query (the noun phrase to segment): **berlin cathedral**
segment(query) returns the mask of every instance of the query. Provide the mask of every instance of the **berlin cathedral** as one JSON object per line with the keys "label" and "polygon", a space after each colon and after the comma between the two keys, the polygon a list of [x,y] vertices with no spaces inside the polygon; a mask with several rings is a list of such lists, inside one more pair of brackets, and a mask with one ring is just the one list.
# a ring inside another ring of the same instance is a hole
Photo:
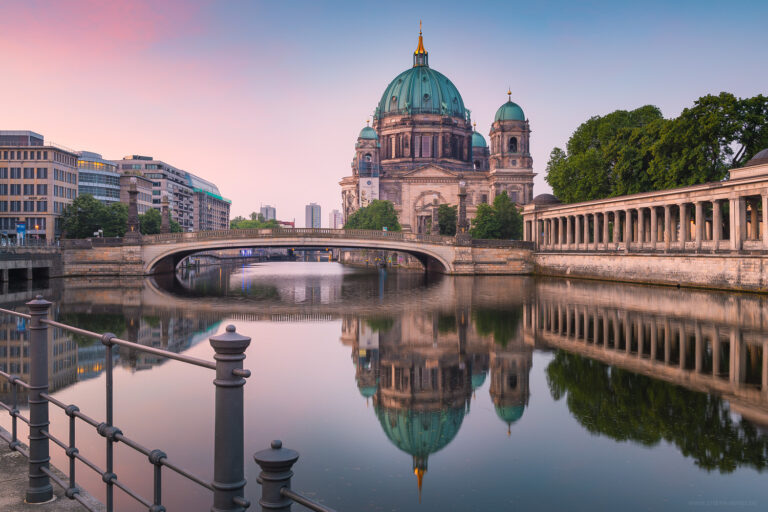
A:
{"label": "berlin cathedral", "polygon": [[419,233],[436,232],[436,209],[441,204],[458,205],[460,185],[466,189],[467,218],[473,218],[479,204],[491,201],[504,191],[518,206],[530,202],[533,196],[533,181],[532,160],[529,150],[530,127],[521,107],[510,99],[497,110],[490,131],[490,149],[482,134],[474,129],[470,113],[456,87],[447,77],[430,67],[420,30],[417,49],[413,52],[413,66],[399,74],[386,88],[374,112],[372,125],[362,128],[356,143],[351,175],[341,179],[343,212],[345,222],[354,211],[377,199],[392,201],[403,230]]}

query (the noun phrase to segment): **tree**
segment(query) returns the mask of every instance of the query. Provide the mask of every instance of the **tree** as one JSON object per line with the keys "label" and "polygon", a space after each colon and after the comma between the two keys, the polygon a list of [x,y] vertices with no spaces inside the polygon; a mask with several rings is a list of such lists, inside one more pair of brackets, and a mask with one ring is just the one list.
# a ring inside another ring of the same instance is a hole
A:
{"label": "tree", "polygon": [[559,199],[568,203],[723,180],[731,168],[743,166],[754,154],[768,146],[768,97],[761,95],[743,100],[724,92],[717,95],[703,96],[674,119],[664,119],[657,107],[649,105],[630,111],[617,110],[605,116],[595,116],[579,126],[568,141],[566,149],[554,148],[548,162],[546,179]]}
{"label": "tree", "polygon": [[441,204],[438,208],[438,220],[439,234],[447,236],[455,236],[457,229],[457,206],[453,206],[445,204]]}
{"label": "tree", "polygon": [[108,206],[102,203],[89,194],[84,194],[79,196],[69,205],[65,209],[63,215],[63,228],[68,238],[84,238],[93,237],[95,232],[102,230],[102,235],[106,237],[119,237],[125,235],[128,213],[127,206],[120,203],[114,203]]}
{"label": "tree", "polygon": [[400,231],[401,229],[394,206],[391,201],[383,200],[372,200],[367,206],[359,209],[350,216],[343,229],[359,229],[382,230],[385,226],[388,231]]}
{"label": "tree", "polygon": [[170,223],[169,225],[171,234],[172,233],[178,233],[183,232],[183,230],[180,224],[176,221],[172,219],[170,219]]}
{"label": "tree", "polygon": [[159,210],[152,208],[139,216],[140,230],[141,234],[146,235],[156,234],[160,233],[162,220],[161,214]]}
{"label": "tree", "polygon": [[239,216],[230,221],[230,229],[276,229],[280,227],[279,223],[273,219],[266,221],[261,213],[252,212],[249,219]]}
{"label": "tree", "polygon": [[522,229],[523,223],[521,214],[509,198],[506,192],[503,192],[495,198],[492,206],[485,203],[480,204],[477,209],[476,215],[472,222],[471,234],[474,238],[485,239],[520,239],[522,236]]}

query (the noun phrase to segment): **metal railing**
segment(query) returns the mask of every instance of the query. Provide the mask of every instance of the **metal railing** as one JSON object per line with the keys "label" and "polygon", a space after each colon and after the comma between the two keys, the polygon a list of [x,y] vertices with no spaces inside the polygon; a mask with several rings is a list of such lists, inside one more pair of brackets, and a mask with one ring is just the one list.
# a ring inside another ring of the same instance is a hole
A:
{"label": "metal railing", "polygon": [[[11,433],[0,428],[0,437],[7,442],[10,449],[28,458],[29,466],[26,503],[45,503],[53,498],[52,481],[63,489],[66,497],[79,503],[91,512],[98,510],[82,495],[76,479],[76,460],[97,473],[105,484],[106,511],[115,511],[114,488],[119,489],[152,512],[165,512],[162,492],[163,468],[170,470],[192,482],[213,492],[212,510],[219,512],[244,512],[251,504],[244,496],[246,481],[244,477],[244,385],[251,372],[242,366],[251,338],[238,334],[232,325],[227,326],[225,333],[209,339],[215,353],[213,362],[124,340],[111,333],[100,334],[48,319],[51,303],[39,296],[27,303],[30,313],[26,314],[0,308],[0,313],[29,320],[29,383],[1,370],[0,377],[11,383],[12,399],[10,405],[0,401],[0,407],[11,415]],[[214,469],[213,482],[207,482],[170,461],[166,453],[158,449],[150,449],[123,434],[113,423],[113,366],[112,349],[116,346],[147,353],[215,371],[215,400]],[[48,332],[49,326],[97,340],[107,347],[105,354],[106,400],[105,421],[99,421],[83,413],[76,405],[63,403],[48,393]],[[290,489],[291,470],[278,474],[284,484],[277,488],[268,458],[260,457],[266,450],[253,455],[263,470],[258,482],[262,484],[262,506],[270,510],[290,510],[291,503],[296,502],[312,510],[328,512],[332,510]],[[121,443],[146,456],[153,469],[153,499],[141,496],[118,478],[114,466],[114,446]],[[93,428],[105,441],[106,464],[104,469],[81,454],[76,443],[77,419]],[[49,403],[59,408],[69,417],[68,441],[60,440],[49,431]],[[50,442],[63,449],[69,460],[68,477],[66,482],[50,469]],[[18,409],[18,385],[28,392],[29,416],[25,418]],[[29,426],[29,448],[25,449],[18,437],[18,419]],[[271,452],[277,453],[273,460],[284,458],[285,453],[296,454],[290,465],[296,462],[299,454],[291,450],[282,450],[282,443],[272,442]],[[277,495],[278,502],[270,501]]]}

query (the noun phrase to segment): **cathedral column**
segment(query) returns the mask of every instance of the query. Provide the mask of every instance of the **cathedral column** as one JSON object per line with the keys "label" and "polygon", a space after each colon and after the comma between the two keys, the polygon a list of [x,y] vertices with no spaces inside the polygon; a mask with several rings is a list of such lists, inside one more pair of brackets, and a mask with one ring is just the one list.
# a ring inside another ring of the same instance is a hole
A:
{"label": "cathedral column", "polygon": [[672,231],[671,224],[671,209],[670,205],[664,205],[664,247],[667,251],[670,247],[671,237]]}
{"label": "cathedral column", "polygon": [[631,246],[632,236],[632,209],[626,209],[625,212],[624,238],[625,251],[629,251]]}
{"label": "cathedral column", "polygon": [[571,215],[566,216],[565,223],[566,221],[566,249],[571,249],[573,241],[572,225],[573,223]]}
{"label": "cathedral column", "polygon": [[602,224],[603,238],[602,242],[603,246],[603,250],[609,250],[609,212],[602,212],[602,216],[603,226]]}
{"label": "cathedral column", "polygon": [[651,248],[655,251],[658,238],[658,222],[657,207],[653,205],[650,209],[650,236]]}
{"label": "cathedral column", "polygon": [[720,342],[719,331],[715,327],[714,334],[712,340],[712,373],[714,377],[718,377],[720,373],[720,354],[721,346]]}
{"label": "cathedral column", "polygon": [[760,232],[761,232],[762,246],[764,249],[768,249],[768,192],[764,192],[761,194],[762,212],[762,220]]}
{"label": "cathedral column", "polygon": [[695,246],[698,251],[701,247],[703,238],[704,238],[704,228],[705,222],[703,212],[703,201],[695,201]]}
{"label": "cathedral column", "polygon": [[620,231],[620,223],[621,225],[620,217],[620,213],[618,209],[613,212],[613,246],[616,251],[619,247]]}
{"label": "cathedral column", "polygon": [[678,239],[679,239],[681,251],[685,249],[685,244],[689,239],[689,220],[688,203],[679,203],[679,219],[680,217],[679,234]]}
{"label": "cathedral column", "polygon": [[650,344],[650,358],[652,362],[656,363],[657,350],[657,346],[658,326],[655,318],[651,319]]}
{"label": "cathedral column", "polygon": [[642,251],[643,245],[645,241],[645,237],[644,208],[637,208],[638,215],[637,230],[638,235],[637,240]]}
{"label": "cathedral column", "polygon": [[703,355],[704,351],[703,344],[703,337],[702,333],[701,326],[697,321],[694,326],[695,344],[695,372],[700,374],[703,367]]}
{"label": "cathedral column", "polygon": [[565,225],[566,227],[565,217],[559,217],[559,231],[558,236],[560,245],[559,249],[565,249],[566,244],[566,240]]}
{"label": "cathedral column", "polygon": [[719,243],[722,237],[722,210],[721,208],[722,200],[713,200],[712,203],[713,213],[712,230],[713,250],[717,250],[719,247]]}
{"label": "cathedral column", "polygon": [[600,213],[593,213],[593,236],[594,240],[593,245],[595,251],[599,250],[600,230]]}

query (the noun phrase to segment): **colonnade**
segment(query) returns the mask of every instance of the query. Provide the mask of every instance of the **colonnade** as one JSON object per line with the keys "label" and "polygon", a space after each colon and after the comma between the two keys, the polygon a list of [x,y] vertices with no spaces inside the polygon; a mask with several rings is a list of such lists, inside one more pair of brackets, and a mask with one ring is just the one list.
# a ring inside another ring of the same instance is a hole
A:
{"label": "colonnade", "polygon": [[662,193],[654,193],[641,199],[612,199],[569,205],[534,207],[524,212],[524,240],[536,242],[537,250],[554,251],[667,251],[768,250],[768,189],[762,189],[759,194],[749,192],[707,199],[696,197],[677,198],[676,202],[665,202]]}
{"label": "colonnade", "polygon": [[524,328],[531,329],[542,342],[562,348],[574,347],[575,351],[584,352],[577,347],[589,347],[588,358],[600,354],[602,359],[611,364],[636,360],[648,362],[658,368],[668,380],[678,381],[684,385],[690,385],[694,375],[705,377],[704,383],[712,385],[718,382],[728,382],[734,386],[760,390],[764,398],[768,400],[768,336],[758,332],[744,331],[735,326],[720,326],[695,320],[665,317],[620,309],[568,304],[538,299],[534,304],[527,304],[524,311]]}

